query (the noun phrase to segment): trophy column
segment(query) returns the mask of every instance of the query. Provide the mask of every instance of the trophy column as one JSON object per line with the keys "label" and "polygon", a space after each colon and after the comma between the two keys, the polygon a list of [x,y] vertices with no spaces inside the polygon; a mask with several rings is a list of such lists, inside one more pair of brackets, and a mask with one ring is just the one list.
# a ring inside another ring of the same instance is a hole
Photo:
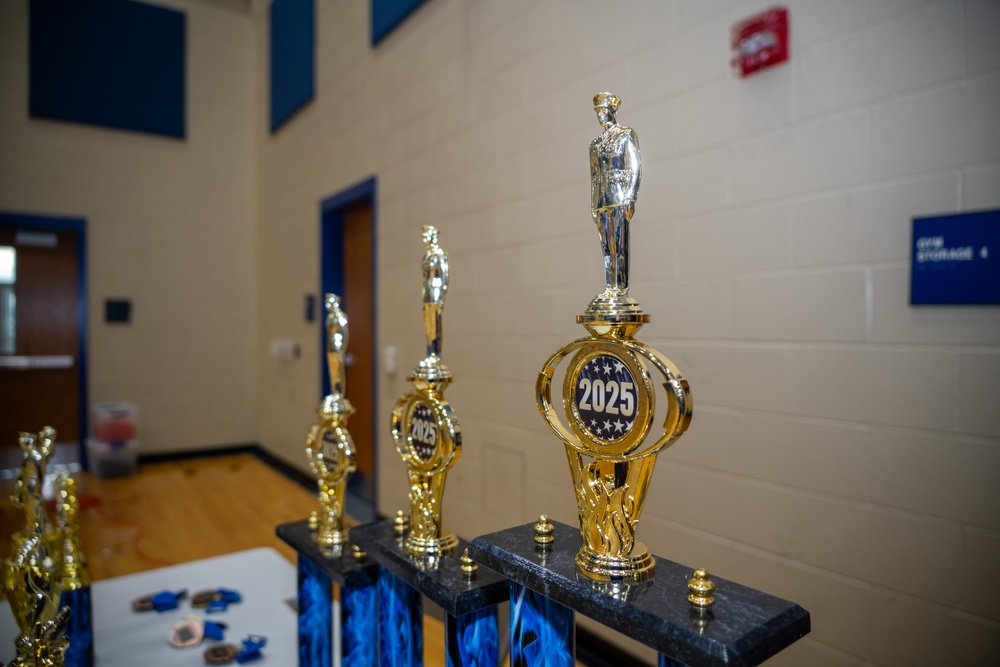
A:
{"label": "trophy column", "polygon": [[458,542],[454,533],[443,530],[441,523],[441,502],[444,491],[447,470],[453,466],[461,453],[461,429],[449,403],[444,399],[444,391],[453,379],[451,372],[441,361],[443,342],[443,308],[448,285],[448,257],[438,244],[437,229],[426,225],[423,229],[423,240],[427,248],[423,261],[423,315],[427,344],[427,355],[407,378],[415,389],[399,399],[392,412],[391,428],[396,447],[408,470],[410,510],[409,529],[404,542],[406,550],[416,556],[436,557],[454,550]]}
{"label": "trophy column", "polygon": [[[629,295],[629,231],[641,170],[636,132],[615,121],[620,100],[608,92],[594,97],[594,108],[605,131],[591,143],[590,156],[594,221],[598,228],[604,260],[605,288],[576,320],[589,334],[558,349],[544,364],[536,381],[536,400],[542,416],[565,447],[577,500],[579,520],[577,528],[551,521],[543,514],[537,522],[482,536],[472,541],[468,551],[477,561],[511,579],[511,665],[573,664],[574,612],[580,612],[658,651],[660,667],[734,664],[757,665],[809,632],[810,614],[797,605],[707,574],[650,554],[646,546],[636,540],[636,531],[658,452],[675,442],[690,424],[692,406],[689,386],[669,359],[633,338],[649,318]],[[562,420],[551,392],[557,371],[562,363]],[[664,402],[658,419],[656,401]]]}
{"label": "trophy column", "polygon": [[[652,575],[656,565],[646,546],[634,538],[658,452],[671,444],[689,427],[692,405],[689,386],[669,358],[635,340],[634,335],[650,318],[629,295],[629,229],[642,172],[636,131],[617,123],[616,113],[621,101],[611,93],[600,93],[594,97],[594,107],[604,132],[591,143],[592,213],[601,241],[605,272],[605,290],[596,296],[578,320],[590,334],[559,349],[545,363],[536,382],[536,398],[540,412],[552,430],[564,443],[577,498],[582,545],[574,561],[582,574],[596,580],[638,582]],[[561,396],[566,423],[559,418],[552,396],[552,384],[557,367],[568,357]],[[661,386],[666,404],[664,423],[656,436],[652,436],[658,390]],[[661,376],[654,385],[653,372]]]}
{"label": "trophy column", "polygon": [[348,533],[344,526],[344,495],[347,481],[355,470],[355,446],[346,427],[348,417],[356,411],[344,394],[345,379],[344,356],[348,341],[348,321],[340,306],[340,298],[336,295],[327,293],[326,350],[332,392],[325,397],[317,411],[319,419],[311,428],[306,439],[306,450],[310,466],[317,478],[320,506],[317,516],[315,539],[318,546],[334,555],[346,540]]}
{"label": "trophy column", "polygon": [[346,484],[355,469],[355,448],[345,425],[354,408],[345,396],[344,356],[348,341],[348,322],[337,295],[326,294],[326,345],[327,361],[331,382],[331,393],[325,397],[317,411],[319,418],[306,437],[306,450],[310,466],[317,478],[320,509],[308,520],[279,525],[276,534],[297,551],[298,597],[299,667],[329,667],[334,664],[333,600],[332,589],[334,582],[340,586],[341,623],[340,628],[340,664],[349,667],[375,665],[377,658],[376,645],[369,639],[376,632],[378,613],[375,591],[377,568],[358,548],[349,549],[349,533],[344,520],[344,499]]}
{"label": "trophy column", "polygon": [[58,543],[54,549],[57,554],[56,561],[62,566],[61,581],[62,593],[60,605],[70,610],[66,634],[70,644],[65,654],[65,667],[91,667],[94,663],[93,615],[90,574],[86,556],[80,540],[78,514],[79,506],[74,479],[64,473],[58,476],[55,486],[57,494],[56,519]]}
{"label": "trophy column", "polygon": [[[63,602],[63,570],[59,556],[63,541],[60,532],[51,529],[44,509],[42,491],[47,465],[54,452],[56,430],[46,426],[39,434],[20,433],[19,443],[23,452],[22,468],[14,487],[11,503],[25,512],[25,526],[13,535],[10,557],[0,563],[4,588],[20,633],[15,642],[17,656],[12,665],[64,665],[70,640],[65,634],[71,611]],[[80,629],[91,633],[90,618],[82,616],[90,609],[80,605]],[[85,665],[90,651],[83,646],[75,664]]]}
{"label": "trophy column", "polygon": [[422,236],[427,249],[423,259],[423,316],[428,352],[408,378],[414,389],[399,399],[393,410],[391,426],[396,447],[408,471],[410,512],[399,511],[395,519],[353,528],[351,538],[379,563],[380,645],[382,666],[405,667],[423,664],[422,596],[426,596],[447,612],[445,646],[450,666],[495,665],[498,657],[497,604],[507,599],[507,582],[494,572],[477,572],[478,566],[466,557],[457,554],[465,544],[453,532],[442,530],[441,505],[447,472],[460,456],[462,430],[443,393],[454,378],[441,359],[444,298],[448,287],[448,261],[433,227],[425,227]]}

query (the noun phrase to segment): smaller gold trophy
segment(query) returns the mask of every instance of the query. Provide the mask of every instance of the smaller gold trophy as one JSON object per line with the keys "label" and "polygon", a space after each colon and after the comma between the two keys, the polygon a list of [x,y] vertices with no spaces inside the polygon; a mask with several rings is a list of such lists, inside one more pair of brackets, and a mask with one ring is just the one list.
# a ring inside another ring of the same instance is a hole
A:
{"label": "smaller gold trophy", "polygon": [[[688,385],[670,359],[634,339],[634,335],[650,318],[629,295],[629,229],[641,176],[641,164],[636,131],[618,124],[615,116],[621,100],[609,92],[594,97],[594,108],[605,131],[591,143],[592,213],[600,235],[605,271],[605,290],[594,298],[583,315],[576,318],[591,334],[559,349],[545,362],[536,382],[536,402],[545,420],[565,446],[576,491],[583,545],[575,559],[579,571],[592,579],[625,583],[641,581],[652,575],[656,564],[645,545],[634,538],[657,453],[674,442],[690,424],[692,404]],[[656,414],[656,388],[649,370],[660,373],[667,405],[661,433],[649,438]],[[563,381],[563,408],[569,427],[561,421],[553,403],[551,387],[556,369],[571,354]]]}
{"label": "smaller gold trophy", "polygon": [[317,410],[319,419],[311,428],[306,439],[306,450],[312,470],[317,477],[320,507],[316,522],[315,541],[321,549],[335,554],[347,540],[348,532],[344,525],[344,499],[346,484],[356,467],[354,443],[346,427],[348,417],[356,411],[344,394],[345,376],[344,356],[348,341],[348,320],[341,308],[339,296],[327,293],[326,348],[331,390]]}
{"label": "smaller gold trophy", "polygon": [[57,561],[61,566],[61,585],[63,593],[79,590],[90,586],[91,580],[87,558],[81,542],[79,520],[79,502],[77,497],[75,480],[66,473],[61,473],[57,476],[55,485],[57,496],[55,508],[56,536],[52,549]]}
{"label": "smaller gold trophy", "polygon": [[441,504],[447,471],[458,459],[461,449],[461,429],[450,405],[444,398],[444,391],[454,378],[441,360],[442,344],[442,316],[448,284],[448,257],[438,244],[437,229],[427,225],[423,229],[423,240],[427,249],[423,261],[423,312],[428,354],[417,366],[407,379],[415,389],[399,399],[392,412],[391,429],[397,449],[408,469],[410,510],[409,530],[404,542],[404,548],[413,555],[433,558],[454,550],[459,542],[455,533],[443,531],[441,525]]}
{"label": "smaller gold trophy", "polygon": [[56,430],[46,426],[39,434],[20,433],[19,443],[23,451],[22,467],[11,498],[12,504],[25,511],[25,526],[12,536],[12,554],[2,565],[3,585],[20,633],[15,643],[17,656],[8,667],[62,667],[69,642],[64,633],[69,619],[69,608],[59,606],[63,590],[59,564],[50,554],[49,544],[57,540],[57,533],[50,530],[42,500],[42,490],[47,465],[53,454]]}

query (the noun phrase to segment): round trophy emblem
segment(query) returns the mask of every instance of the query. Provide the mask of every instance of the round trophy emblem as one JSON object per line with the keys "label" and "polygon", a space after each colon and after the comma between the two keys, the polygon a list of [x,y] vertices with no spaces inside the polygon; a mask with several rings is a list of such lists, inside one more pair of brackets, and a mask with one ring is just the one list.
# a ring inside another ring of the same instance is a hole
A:
{"label": "round trophy emblem", "polygon": [[322,444],[321,451],[323,459],[331,466],[335,467],[339,461],[340,451],[338,445],[338,439],[336,433],[331,430],[324,430],[322,434]]}
{"label": "round trophy emblem", "polygon": [[437,425],[431,407],[422,402],[417,402],[410,413],[409,428],[409,439],[413,453],[422,461],[429,461],[434,454],[438,443]]}
{"label": "round trophy emblem", "polygon": [[574,407],[573,414],[579,426],[595,439],[602,441],[616,441],[628,435],[636,421],[637,411],[638,387],[635,379],[627,366],[617,357],[606,354],[592,356],[575,374]]}

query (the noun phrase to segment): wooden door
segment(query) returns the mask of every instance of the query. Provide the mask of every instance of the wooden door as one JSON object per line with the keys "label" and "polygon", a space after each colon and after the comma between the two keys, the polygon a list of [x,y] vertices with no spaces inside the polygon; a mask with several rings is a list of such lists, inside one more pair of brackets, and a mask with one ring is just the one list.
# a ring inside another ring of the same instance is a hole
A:
{"label": "wooden door", "polygon": [[0,447],[16,447],[18,431],[37,432],[44,424],[57,428],[59,442],[80,442],[80,375],[78,314],[79,298],[78,236],[76,232],[27,230],[4,224],[0,228],[0,247],[13,249],[15,268],[13,283],[1,288],[8,294],[13,293],[13,311],[6,309],[0,327],[13,334],[13,345],[6,345],[0,358]]}
{"label": "wooden door", "polygon": [[357,451],[357,481],[350,486],[367,500],[374,502],[373,485],[375,477],[375,413],[374,284],[374,273],[372,211],[370,200],[366,199],[346,207],[343,213],[343,309],[349,319],[349,346],[347,350],[346,377],[346,395],[357,410],[347,424]]}

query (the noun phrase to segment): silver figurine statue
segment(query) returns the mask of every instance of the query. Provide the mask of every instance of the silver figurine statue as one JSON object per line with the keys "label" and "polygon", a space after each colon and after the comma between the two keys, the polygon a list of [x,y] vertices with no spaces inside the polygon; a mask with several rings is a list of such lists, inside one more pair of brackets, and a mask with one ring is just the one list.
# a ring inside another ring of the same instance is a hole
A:
{"label": "silver figurine statue", "polygon": [[612,93],[602,92],[594,96],[594,107],[604,132],[590,143],[590,163],[592,183],[592,214],[600,235],[605,267],[606,297],[626,296],[629,286],[629,224],[633,214],[641,177],[641,162],[637,134],[633,129],[617,123],[616,114],[621,100]]}

